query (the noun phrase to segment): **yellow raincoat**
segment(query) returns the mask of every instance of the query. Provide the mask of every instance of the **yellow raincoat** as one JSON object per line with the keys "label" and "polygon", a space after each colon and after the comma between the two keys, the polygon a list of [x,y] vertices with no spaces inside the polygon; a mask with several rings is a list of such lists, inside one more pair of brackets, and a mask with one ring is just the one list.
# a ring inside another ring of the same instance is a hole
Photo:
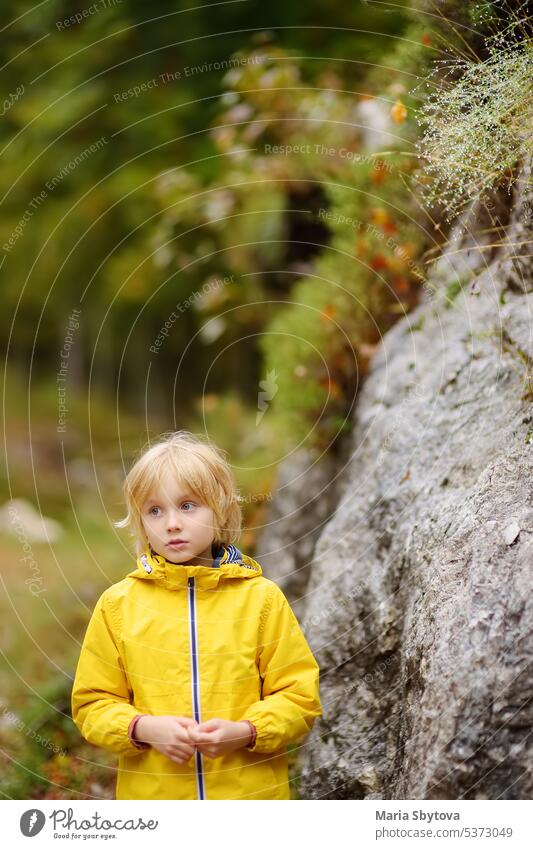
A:
{"label": "yellow raincoat", "polygon": [[[322,714],[319,692],[319,668],[286,597],[276,584],[263,576],[260,564],[232,545],[213,548],[213,566],[171,563],[148,548],[137,560],[137,568],[107,590],[98,599],[83,642],[72,691],[72,717],[83,736],[94,745],[119,753],[116,799],[290,799],[286,745],[299,740],[311,730],[316,717]],[[210,759],[197,749],[188,762],[180,765],[153,748],[137,749],[128,736],[130,721],[138,714],[189,716],[202,723],[211,718],[253,721],[257,730],[256,744]]]}

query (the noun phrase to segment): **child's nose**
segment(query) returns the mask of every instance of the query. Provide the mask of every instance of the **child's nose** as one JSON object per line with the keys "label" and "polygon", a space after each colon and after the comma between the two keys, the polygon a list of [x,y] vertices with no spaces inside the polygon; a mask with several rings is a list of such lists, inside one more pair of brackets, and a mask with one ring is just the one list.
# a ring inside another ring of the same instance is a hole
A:
{"label": "child's nose", "polygon": [[178,514],[173,514],[175,515],[170,514],[168,518],[168,531],[176,530],[181,528],[181,521]]}

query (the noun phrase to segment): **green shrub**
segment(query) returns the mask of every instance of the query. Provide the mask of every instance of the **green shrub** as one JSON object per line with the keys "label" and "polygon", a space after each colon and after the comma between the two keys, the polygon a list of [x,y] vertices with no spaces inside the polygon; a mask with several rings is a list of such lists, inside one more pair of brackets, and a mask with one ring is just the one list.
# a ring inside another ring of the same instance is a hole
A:
{"label": "green shrub", "polygon": [[447,63],[445,73],[441,63],[435,73],[441,77],[436,89],[431,89],[418,114],[420,124],[424,129],[417,146],[429,182],[422,186],[422,195],[427,204],[442,206],[445,219],[450,222],[469,201],[484,198],[488,190],[503,185],[510,188],[516,177],[519,163],[533,153],[533,50],[531,41],[505,45],[500,36],[491,43],[489,56],[484,62],[456,57]]}

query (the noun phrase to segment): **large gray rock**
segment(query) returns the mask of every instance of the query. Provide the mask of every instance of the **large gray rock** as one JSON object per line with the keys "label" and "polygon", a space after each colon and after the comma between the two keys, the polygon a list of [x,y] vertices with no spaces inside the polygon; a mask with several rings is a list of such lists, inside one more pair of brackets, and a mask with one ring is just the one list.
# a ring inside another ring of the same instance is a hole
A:
{"label": "large gray rock", "polygon": [[[533,796],[531,737],[533,726],[533,591],[533,457],[532,280],[530,171],[525,172],[514,196],[506,248],[477,251],[474,226],[484,230],[480,208],[474,208],[456,225],[447,250],[436,266],[422,303],[386,334],[356,406],[351,456],[343,472],[335,514],[318,538],[311,568],[303,630],[320,664],[323,712],[301,750],[300,798],[371,799],[519,799]],[[447,299],[457,278],[463,287],[451,304]]]}
{"label": "large gray rock", "polygon": [[278,467],[278,475],[267,523],[261,533],[253,555],[261,564],[265,576],[277,583],[288,597],[296,615],[301,619],[305,610],[307,589],[315,544],[323,528],[333,515],[338,499],[337,491],[339,471],[338,454],[320,456],[300,448]]}

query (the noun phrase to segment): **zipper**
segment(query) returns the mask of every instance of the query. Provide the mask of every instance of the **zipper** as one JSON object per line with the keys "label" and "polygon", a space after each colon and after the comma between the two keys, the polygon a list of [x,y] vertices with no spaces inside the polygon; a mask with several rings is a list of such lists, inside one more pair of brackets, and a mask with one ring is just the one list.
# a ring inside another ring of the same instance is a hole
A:
{"label": "zipper", "polygon": [[[200,698],[200,685],[198,653],[197,623],[195,589],[195,577],[188,577],[188,599],[189,621],[190,645],[191,675],[193,717],[199,724],[201,721]],[[198,800],[205,800],[205,780],[202,753],[197,749],[195,752],[195,766],[196,774],[197,794]]]}

